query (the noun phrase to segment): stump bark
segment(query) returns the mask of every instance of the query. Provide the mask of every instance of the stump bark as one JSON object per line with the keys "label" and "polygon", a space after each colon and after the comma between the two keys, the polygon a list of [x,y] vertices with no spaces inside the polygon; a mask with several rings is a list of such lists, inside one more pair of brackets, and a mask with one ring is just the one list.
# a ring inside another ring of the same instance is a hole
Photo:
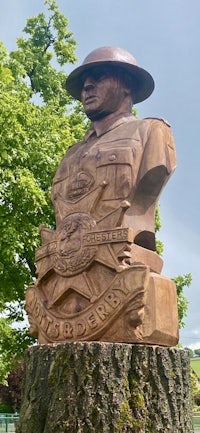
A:
{"label": "stump bark", "polygon": [[35,346],[29,349],[26,356],[26,367],[23,388],[23,400],[17,433],[146,433],[153,432],[188,433],[193,432],[189,366],[189,359],[187,351],[174,348],[168,348],[128,344],[88,342]]}

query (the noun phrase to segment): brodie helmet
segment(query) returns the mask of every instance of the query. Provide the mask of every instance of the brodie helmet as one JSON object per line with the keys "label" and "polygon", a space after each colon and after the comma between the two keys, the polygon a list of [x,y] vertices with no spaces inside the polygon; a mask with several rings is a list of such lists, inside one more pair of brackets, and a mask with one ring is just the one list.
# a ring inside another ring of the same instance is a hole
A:
{"label": "brodie helmet", "polygon": [[140,102],[148,98],[154,90],[154,81],[151,75],[144,69],[137,65],[136,59],[127,51],[119,47],[107,46],[98,48],[91,52],[84,60],[81,66],[78,67],[69,74],[66,83],[66,87],[69,93],[76,99],[81,100],[81,94],[85,73],[92,70],[93,68],[110,65],[119,69],[123,72],[126,71],[131,79],[131,84],[134,95],[134,103]]}

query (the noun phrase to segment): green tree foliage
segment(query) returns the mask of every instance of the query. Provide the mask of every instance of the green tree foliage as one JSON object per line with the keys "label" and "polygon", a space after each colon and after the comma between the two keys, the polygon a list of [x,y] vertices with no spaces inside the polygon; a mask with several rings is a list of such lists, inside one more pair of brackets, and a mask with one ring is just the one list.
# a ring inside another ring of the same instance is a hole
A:
{"label": "green tree foliage", "polygon": [[30,340],[25,329],[17,329],[11,326],[13,322],[23,322],[24,291],[35,275],[34,257],[35,251],[40,241],[38,231],[39,225],[54,226],[54,216],[50,199],[50,187],[57,166],[67,148],[82,137],[86,126],[82,111],[76,106],[71,106],[72,100],[64,88],[66,78],[66,74],[58,68],[67,63],[73,63],[75,59],[74,51],[76,44],[71,32],[68,31],[68,19],[60,13],[54,0],[46,0],[47,14],[40,14],[36,17],[29,18],[24,30],[26,37],[17,39],[17,49],[9,54],[1,42],[0,47],[0,178],[1,185],[0,196],[0,217],[1,227],[0,250],[0,345],[0,380],[10,369],[15,355],[20,357]]}
{"label": "green tree foliage", "polygon": [[[187,315],[188,304],[188,300],[184,294],[184,289],[185,287],[189,287],[192,281],[192,276],[189,272],[188,274],[182,275],[177,276],[173,278],[174,283],[175,281],[177,291],[178,307],[179,324],[179,328],[183,328],[185,324],[184,319]],[[159,206],[156,210],[155,223],[155,232],[157,233],[161,228],[161,224],[160,211]],[[162,256],[162,254],[164,250],[164,245],[161,240],[156,239],[156,249],[158,254]]]}
{"label": "green tree foliage", "polygon": [[[157,207],[155,217],[155,231],[156,233],[160,230],[162,225],[161,222],[160,211],[159,207]],[[164,246],[163,242],[156,238],[156,250],[159,255],[162,256],[164,250]]]}
{"label": "green tree foliage", "polygon": [[185,347],[183,348],[188,351],[190,359],[191,358],[195,357],[194,356],[194,352],[191,348]]}
{"label": "green tree foliage", "polygon": [[179,326],[180,328],[184,327],[185,324],[183,319],[187,316],[188,300],[185,296],[184,293],[184,289],[185,287],[189,287],[192,281],[192,275],[189,273],[184,275],[180,275],[174,278],[173,279],[176,285],[177,289],[178,308],[179,322]]}
{"label": "green tree foliage", "polygon": [[[24,292],[26,287],[32,282],[35,276],[34,253],[40,242],[38,231],[39,225],[54,226],[54,214],[50,199],[50,188],[56,168],[67,148],[83,137],[87,124],[85,117],[79,104],[75,105],[65,89],[66,73],[61,69],[65,65],[76,61],[74,53],[76,43],[68,27],[68,20],[59,10],[55,0],[45,0],[47,8],[46,14],[41,13],[37,16],[28,19],[24,31],[25,37],[17,38],[17,49],[9,54],[1,42],[0,45],[0,180],[1,184],[0,197],[0,220],[1,226],[0,249],[0,382],[13,367],[13,362],[20,358],[28,344],[33,341],[28,334],[27,329],[17,328],[17,324],[23,323]],[[185,282],[178,277],[177,282],[181,286],[178,290],[180,301],[181,323],[186,311],[186,305],[182,290]],[[162,243],[157,242],[158,252],[162,253]],[[156,229],[160,226],[159,214],[156,218]],[[186,286],[188,281],[186,277]]]}
{"label": "green tree foliage", "polygon": [[19,361],[15,369],[8,375],[7,381],[7,385],[0,384],[0,413],[3,412],[19,412],[21,404],[21,391],[24,368],[24,364],[23,361]]}

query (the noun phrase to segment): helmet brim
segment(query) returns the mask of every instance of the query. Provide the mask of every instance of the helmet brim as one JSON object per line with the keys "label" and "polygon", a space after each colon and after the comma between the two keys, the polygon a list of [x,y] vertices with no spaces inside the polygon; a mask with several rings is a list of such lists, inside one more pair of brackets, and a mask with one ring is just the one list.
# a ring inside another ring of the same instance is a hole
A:
{"label": "helmet brim", "polygon": [[149,72],[139,66],[128,63],[117,61],[101,61],[91,62],[87,64],[80,66],[70,73],[66,81],[66,88],[69,93],[77,100],[81,100],[81,94],[85,73],[90,70],[97,66],[101,67],[102,66],[111,65],[115,67],[125,71],[129,73],[132,78],[132,87],[134,94],[134,104],[141,102],[148,98],[152,93],[154,89],[155,85],[153,78]]}

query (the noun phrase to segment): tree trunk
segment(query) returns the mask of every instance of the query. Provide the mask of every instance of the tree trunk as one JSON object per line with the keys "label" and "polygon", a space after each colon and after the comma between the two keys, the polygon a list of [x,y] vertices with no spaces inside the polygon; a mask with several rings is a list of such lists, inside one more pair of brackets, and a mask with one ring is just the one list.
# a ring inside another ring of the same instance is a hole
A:
{"label": "tree trunk", "polygon": [[26,368],[23,387],[23,399],[20,418],[16,433],[144,433],[153,432],[187,433],[193,432],[192,420],[189,363],[189,359],[187,351],[174,348],[167,348],[152,346],[145,346],[133,344],[103,343],[96,342],[88,343],[81,342],[53,345],[32,346],[28,351],[26,358]]}

